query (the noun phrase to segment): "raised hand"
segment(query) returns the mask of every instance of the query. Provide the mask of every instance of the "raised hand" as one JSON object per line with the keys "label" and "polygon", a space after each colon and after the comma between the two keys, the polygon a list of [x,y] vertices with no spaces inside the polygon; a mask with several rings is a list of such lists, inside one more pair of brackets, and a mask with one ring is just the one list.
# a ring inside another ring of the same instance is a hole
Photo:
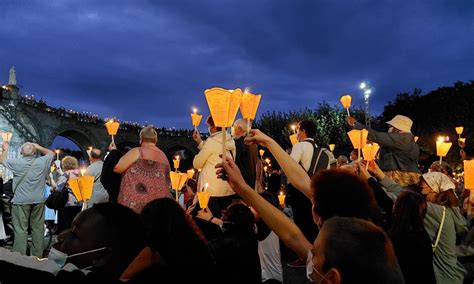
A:
{"label": "raised hand", "polygon": [[271,138],[259,130],[257,129],[252,129],[249,131],[250,135],[246,137],[244,141],[249,144],[254,143],[258,144],[264,147],[267,147],[269,142],[272,140]]}
{"label": "raised hand", "polygon": [[219,178],[223,179],[224,176],[228,183],[237,194],[246,188],[241,185],[247,185],[238,167],[232,159],[226,157],[223,162],[216,165],[217,170],[216,173]]}
{"label": "raised hand", "polygon": [[195,142],[199,145],[202,141],[201,135],[200,135],[199,131],[195,130],[194,129],[192,137]]}

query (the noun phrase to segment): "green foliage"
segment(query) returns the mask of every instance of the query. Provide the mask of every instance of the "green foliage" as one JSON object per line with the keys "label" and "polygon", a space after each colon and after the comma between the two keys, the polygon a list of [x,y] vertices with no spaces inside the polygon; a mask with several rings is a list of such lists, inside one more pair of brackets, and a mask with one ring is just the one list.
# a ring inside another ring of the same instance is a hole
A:
{"label": "green foliage", "polygon": [[[291,144],[289,137],[292,133],[291,125],[296,124],[302,120],[309,120],[314,122],[317,127],[317,133],[315,138],[318,145],[328,148],[328,144],[336,144],[335,155],[343,154],[347,155],[351,150],[352,146],[346,133],[350,129],[346,121],[347,115],[346,111],[335,106],[331,106],[326,103],[321,103],[315,111],[307,108],[295,111],[283,112],[268,112],[261,115],[259,120],[255,122],[255,127],[259,129],[274,139],[281,146],[285,149],[291,148]],[[363,121],[364,113],[362,109],[351,109],[351,115],[355,117],[360,121]]]}

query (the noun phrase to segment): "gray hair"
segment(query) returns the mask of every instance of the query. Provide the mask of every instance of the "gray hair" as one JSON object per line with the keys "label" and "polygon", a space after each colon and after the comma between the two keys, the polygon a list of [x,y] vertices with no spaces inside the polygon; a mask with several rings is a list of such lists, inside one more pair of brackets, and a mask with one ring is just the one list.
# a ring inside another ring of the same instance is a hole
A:
{"label": "gray hair", "polygon": [[247,132],[248,131],[247,126],[247,121],[241,118],[242,119],[239,119],[235,120],[234,124],[234,128],[239,127],[245,132]]}
{"label": "gray hair", "polygon": [[34,156],[36,153],[36,149],[32,142],[25,142],[21,147],[21,154],[23,157]]}

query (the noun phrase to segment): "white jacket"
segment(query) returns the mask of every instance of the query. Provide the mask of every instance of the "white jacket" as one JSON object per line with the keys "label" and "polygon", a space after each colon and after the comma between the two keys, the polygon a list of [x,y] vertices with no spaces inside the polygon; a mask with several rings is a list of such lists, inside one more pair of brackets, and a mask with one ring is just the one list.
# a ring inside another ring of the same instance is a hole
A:
{"label": "white jacket", "polygon": [[[200,151],[194,158],[193,163],[194,169],[202,169],[198,181],[198,191],[204,190],[205,183],[209,184],[207,189],[211,194],[211,196],[218,197],[227,196],[235,194],[227,182],[217,178],[215,166],[223,160],[219,156],[222,152],[222,131],[219,131],[208,137],[209,138],[198,145]],[[230,134],[226,132],[226,155],[235,159],[235,154],[236,150],[235,143]]]}

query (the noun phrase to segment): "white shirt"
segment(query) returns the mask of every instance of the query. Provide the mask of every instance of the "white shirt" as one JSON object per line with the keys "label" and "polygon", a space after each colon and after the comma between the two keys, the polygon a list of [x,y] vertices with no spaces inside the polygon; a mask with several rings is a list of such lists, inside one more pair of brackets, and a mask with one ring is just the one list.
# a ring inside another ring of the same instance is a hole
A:
{"label": "white shirt", "polygon": [[258,241],[258,250],[262,272],[262,282],[271,279],[275,279],[283,283],[283,271],[281,261],[281,256],[279,239],[277,235],[272,231],[263,241]]}
{"label": "white shirt", "polygon": [[290,155],[297,163],[301,163],[303,167],[306,171],[308,171],[311,165],[312,158],[314,150],[312,143],[307,142],[303,142],[306,141],[314,141],[314,140],[310,138],[306,138],[305,140],[301,142],[296,143],[293,147]]}

